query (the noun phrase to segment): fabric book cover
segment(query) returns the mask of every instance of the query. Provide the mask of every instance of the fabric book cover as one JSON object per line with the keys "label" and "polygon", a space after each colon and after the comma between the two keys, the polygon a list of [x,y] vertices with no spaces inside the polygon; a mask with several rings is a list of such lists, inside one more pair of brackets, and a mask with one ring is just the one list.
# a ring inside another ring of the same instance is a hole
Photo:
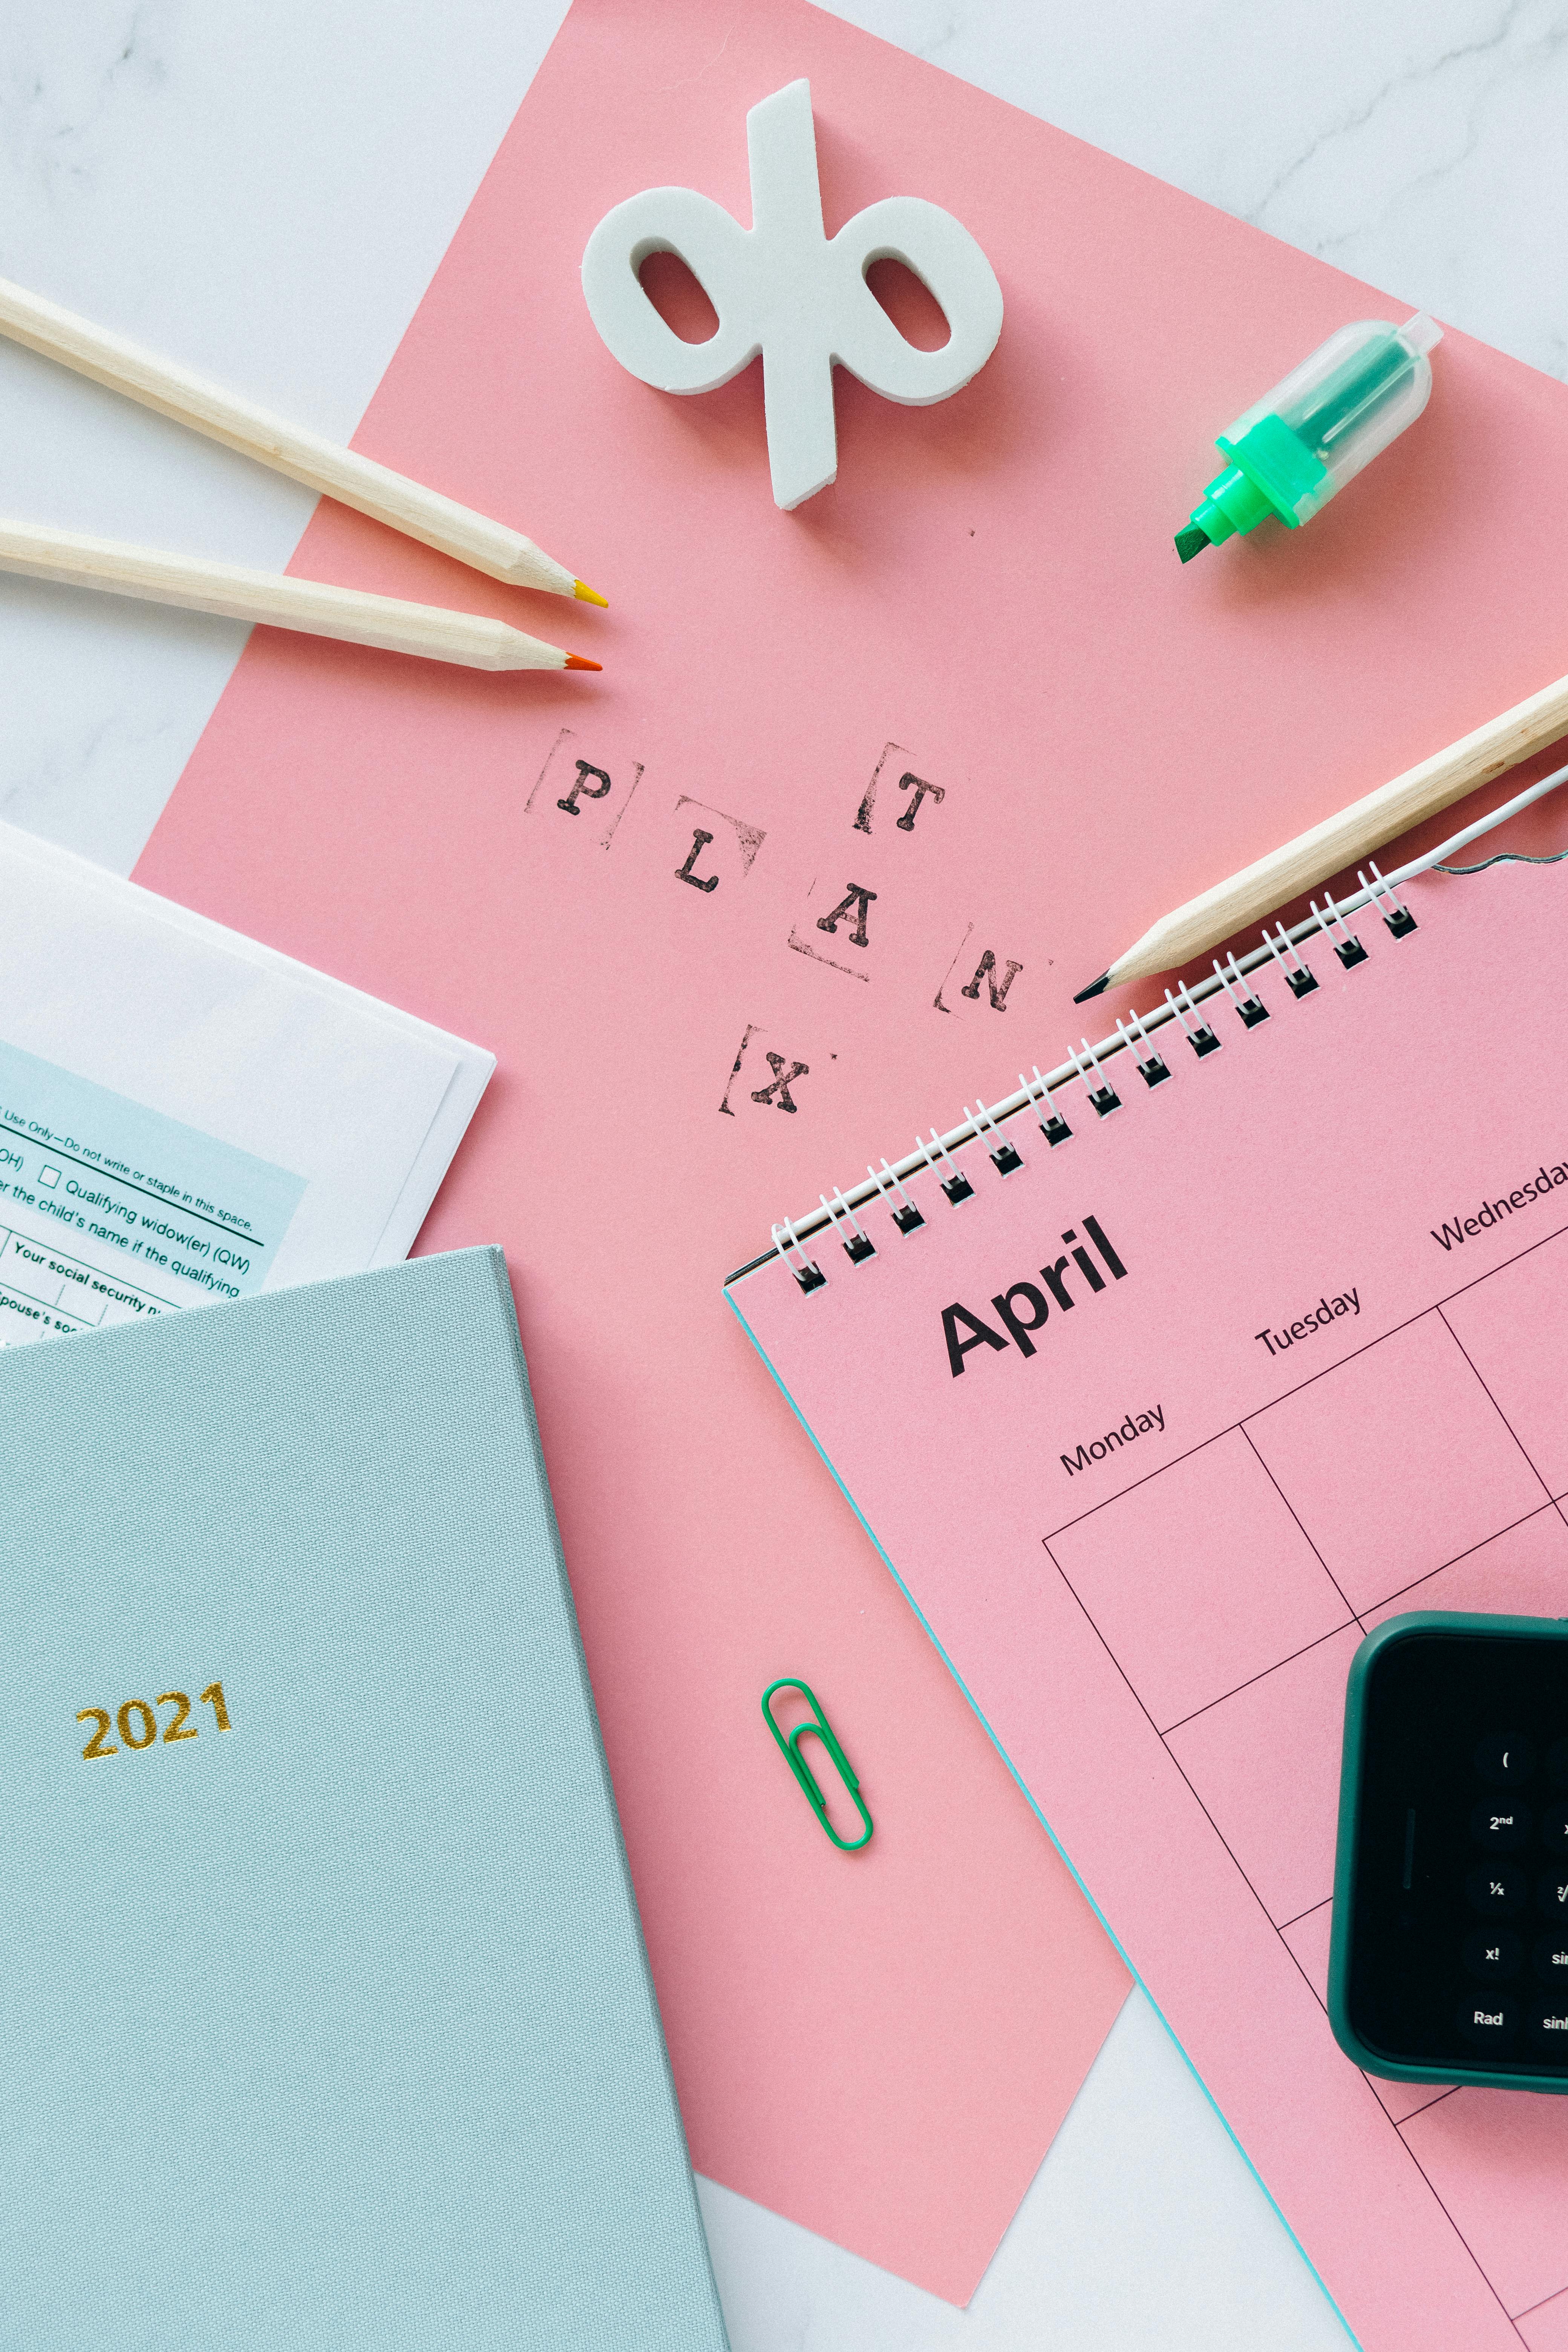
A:
{"label": "fabric book cover", "polygon": [[725,2341],[543,1465],[502,1254],[483,1247],[0,1356],[0,1424],[5,1432],[5,1657],[13,1739],[0,1862],[0,2345],[52,2352],[99,2343],[187,2352],[548,2348],[548,2352],[721,2352]]}

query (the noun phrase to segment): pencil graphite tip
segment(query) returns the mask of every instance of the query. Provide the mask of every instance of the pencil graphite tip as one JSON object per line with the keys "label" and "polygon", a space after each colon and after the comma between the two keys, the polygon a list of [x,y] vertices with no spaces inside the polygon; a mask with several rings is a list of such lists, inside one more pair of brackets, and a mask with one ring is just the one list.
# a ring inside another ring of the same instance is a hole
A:
{"label": "pencil graphite tip", "polygon": [[1187,563],[1197,553],[1211,544],[1207,535],[1199,524],[1190,522],[1174,536],[1174,545],[1183,564]]}
{"label": "pencil graphite tip", "polygon": [[602,671],[603,664],[568,652],[564,656],[564,667],[569,669],[590,671]]}
{"label": "pencil graphite tip", "polygon": [[1097,996],[1105,991],[1110,982],[1110,971],[1108,971],[1075,995],[1072,1001],[1076,1003],[1082,1003]]}
{"label": "pencil graphite tip", "polygon": [[579,579],[574,582],[574,595],[577,599],[607,609],[607,599]]}

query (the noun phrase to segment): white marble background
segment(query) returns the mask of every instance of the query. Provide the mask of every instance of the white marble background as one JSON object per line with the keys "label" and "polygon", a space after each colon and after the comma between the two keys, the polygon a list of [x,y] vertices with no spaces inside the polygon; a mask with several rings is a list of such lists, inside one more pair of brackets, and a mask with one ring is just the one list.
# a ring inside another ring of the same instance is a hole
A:
{"label": "white marble background", "polygon": [[[0,19],[0,270],[331,433],[351,434],[564,10],[562,0],[8,0]],[[1568,376],[1568,210],[1560,198],[1568,110],[1568,0],[834,0],[836,12],[1559,376]],[[722,2189],[702,2183],[703,2205],[737,2352],[1343,2352],[1346,2338],[1283,2229],[1148,2005],[1133,1996],[968,2312],[960,2314]],[[132,866],[243,646],[244,630],[224,622],[0,577],[0,814],[124,872]],[[309,518],[309,495],[7,345],[0,345],[0,512],[280,567]]]}

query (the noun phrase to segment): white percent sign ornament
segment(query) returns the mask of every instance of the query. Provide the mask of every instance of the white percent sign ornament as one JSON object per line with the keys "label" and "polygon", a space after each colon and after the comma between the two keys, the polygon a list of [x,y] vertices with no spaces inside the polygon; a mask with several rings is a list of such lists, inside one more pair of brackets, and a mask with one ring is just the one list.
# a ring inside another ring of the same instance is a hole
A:
{"label": "white percent sign ornament", "polygon": [[[876,393],[900,404],[925,405],[948,398],[972,380],[995,347],[1004,316],[1001,289],[984,252],[960,222],[935,204],[908,196],[884,199],[858,213],[829,241],[824,230],[809,83],[801,79],[761,101],[746,116],[753,226],[747,231],[714,200],[685,187],[650,188],[613,208],[592,233],[582,261],[583,287],[593,322],[616,360],[640,380],[665,392],[690,394],[717,389],[763,354],[765,417],[774,501],[792,509],[836,479],[837,459],[831,371],[841,363]],[[705,289],[720,319],[716,334],[695,345],[674,334],[646,295],[637,274],[648,257],[662,250],[677,254]],[[900,261],[926,285],[946,317],[951,338],[940,350],[920,351],[901,335],[866,283],[866,270],[881,257]]]}

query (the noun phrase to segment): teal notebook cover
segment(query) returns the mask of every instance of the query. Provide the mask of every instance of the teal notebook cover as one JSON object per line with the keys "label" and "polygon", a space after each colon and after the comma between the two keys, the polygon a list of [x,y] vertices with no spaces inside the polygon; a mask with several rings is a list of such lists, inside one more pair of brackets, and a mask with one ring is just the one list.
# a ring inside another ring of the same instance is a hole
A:
{"label": "teal notebook cover", "polygon": [[503,1257],[482,1248],[0,1355],[7,1765],[0,1909],[0,2347],[6,2352],[721,2352],[725,2340],[548,1490]]}

